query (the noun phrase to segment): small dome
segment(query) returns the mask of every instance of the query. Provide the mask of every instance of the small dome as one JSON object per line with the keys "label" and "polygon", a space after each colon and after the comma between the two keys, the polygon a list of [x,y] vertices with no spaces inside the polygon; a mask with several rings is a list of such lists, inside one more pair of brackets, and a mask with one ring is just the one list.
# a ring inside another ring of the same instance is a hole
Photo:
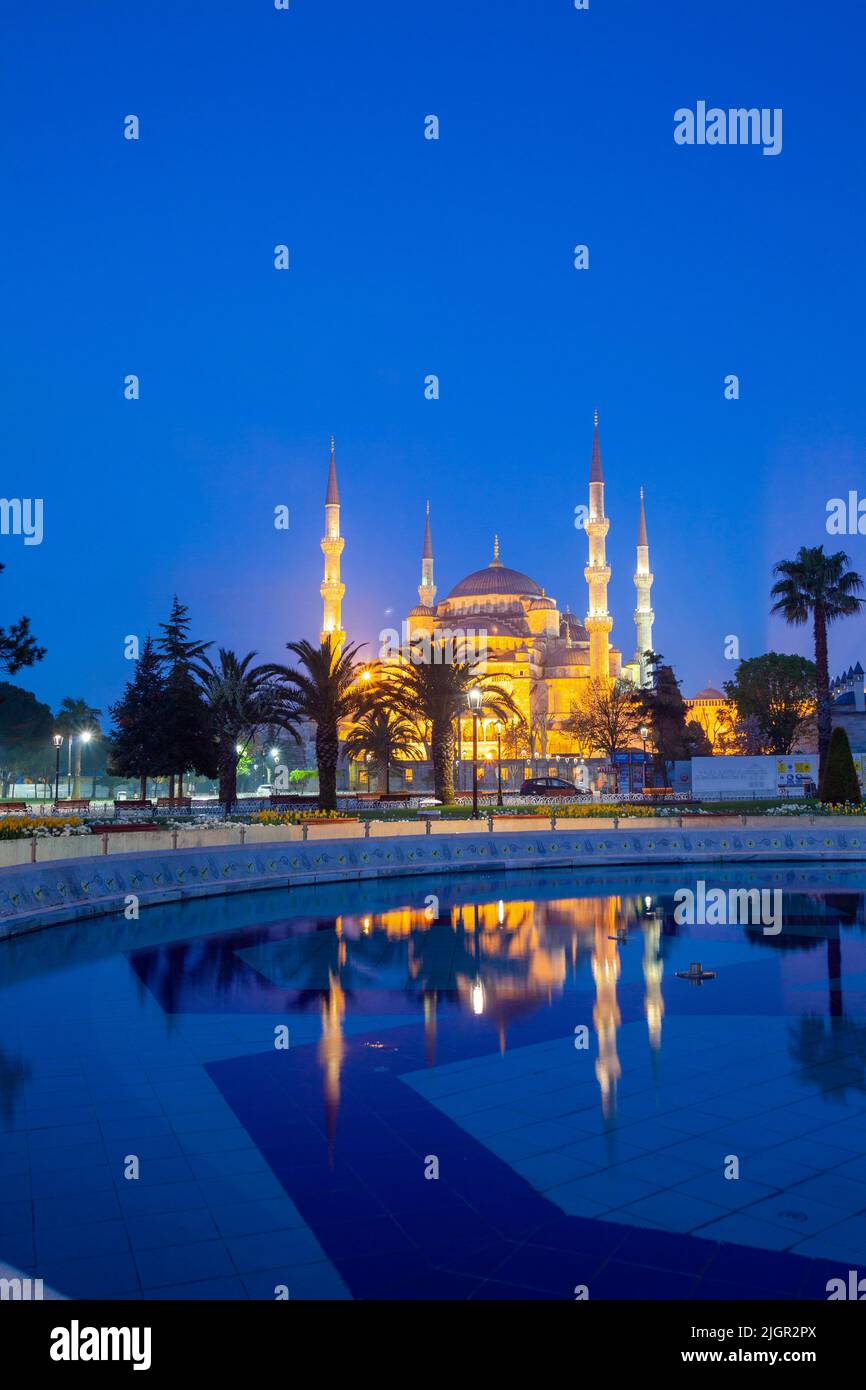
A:
{"label": "small dome", "polygon": [[535,611],[542,610],[546,611],[555,610],[556,606],[555,600],[545,595],[541,597],[533,599],[529,605],[529,611]]}
{"label": "small dome", "polygon": [[435,617],[435,610],[427,605],[418,604],[409,611],[408,618],[419,617],[431,618]]}
{"label": "small dome", "polygon": [[724,693],[711,686],[708,686],[700,691],[692,698],[695,700],[726,700],[727,698]]}

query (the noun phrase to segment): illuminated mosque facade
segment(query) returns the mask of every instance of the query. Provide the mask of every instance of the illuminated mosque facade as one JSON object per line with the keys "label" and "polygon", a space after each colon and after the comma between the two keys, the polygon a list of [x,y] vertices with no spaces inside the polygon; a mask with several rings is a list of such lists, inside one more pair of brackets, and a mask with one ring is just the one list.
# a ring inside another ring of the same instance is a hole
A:
{"label": "illuminated mosque facade", "polygon": [[[596,411],[589,476],[589,497],[584,526],[589,544],[584,576],[587,586],[587,605],[583,619],[560,605],[536,580],[502,562],[498,538],[494,539],[491,562],[465,576],[438,603],[429,503],[425,520],[418,602],[408,613],[403,630],[409,642],[455,642],[464,633],[485,659],[485,671],[512,696],[542,757],[574,756],[574,737],[562,727],[574,708],[581,705],[589,680],[602,677],[627,679],[637,686],[648,685],[646,654],[653,649],[652,575],[643,490],[639,495],[634,582],[636,593],[634,654],[627,661],[611,640],[613,620],[608,608],[608,588],[611,572],[605,549],[610,522],[605,510],[605,488]],[[325,506],[324,573],[320,589],[324,609],[320,639],[330,638],[342,646],[346,636],[342,623],[342,600],[346,589],[340,577],[340,559],[344,545],[340,523],[340,504],[332,438]],[[479,729],[480,757],[489,757],[497,745],[495,719],[482,719]],[[471,722],[468,718],[460,732],[463,739],[471,737]],[[535,749],[517,750],[523,757]]]}

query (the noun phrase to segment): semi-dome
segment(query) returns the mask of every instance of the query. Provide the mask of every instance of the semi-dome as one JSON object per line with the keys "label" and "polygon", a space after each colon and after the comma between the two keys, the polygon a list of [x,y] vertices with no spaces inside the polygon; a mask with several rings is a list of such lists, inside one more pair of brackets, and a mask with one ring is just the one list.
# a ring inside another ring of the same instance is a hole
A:
{"label": "semi-dome", "polygon": [[589,655],[587,650],[576,647],[559,647],[546,655],[544,661],[545,669],[551,669],[564,668],[572,666],[585,666],[589,664]]}
{"label": "semi-dome", "polygon": [[585,628],[578,618],[569,611],[562,615],[560,622],[560,637],[564,639],[568,636],[572,642],[589,644],[589,636]]}

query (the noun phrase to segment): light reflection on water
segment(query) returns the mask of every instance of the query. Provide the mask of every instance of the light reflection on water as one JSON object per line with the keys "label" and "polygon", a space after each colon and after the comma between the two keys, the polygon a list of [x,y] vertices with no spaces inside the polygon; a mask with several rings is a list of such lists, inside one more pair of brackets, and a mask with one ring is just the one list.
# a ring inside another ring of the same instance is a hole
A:
{"label": "light reflection on water", "polygon": [[[59,927],[0,944],[0,1001],[15,1002],[15,992],[50,980],[52,990],[113,958],[128,957],[130,1004],[159,1001],[169,1030],[187,1015],[311,1015],[318,1018],[317,1064],[321,1072],[330,1129],[336,1117],[348,1048],[347,1018],[390,1015],[402,1023],[420,1022],[428,1065],[436,1064],[438,1031],[452,1021],[492,1032],[503,1052],[515,1027],[575,995],[574,1026],[590,1016],[595,1073],[603,1113],[614,1117],[622,1068],[617,1043],[626,995],[630,1021],[642,1017],[651,1054],[663,1051],[665,1011],[781,1013],[790,1018],[790,1054],[825,1093],[864,1088],[866,975],[866,872],[844,868],[784,866],[608,871],[576,877],[568,872],[403,880],[233,896],[147,910],[137,923],[105,919]],[[676,925],[673,892],[700,879],[710,885],[783,889],[783,931],[768,937],[758,928]],[[30,1063],[5,1040],[0,1013],[0,1123],[11,1123],[17,1096],[30,1076]],[[698,987],[675,977],[694,960],[717,972],[715,980]]]}

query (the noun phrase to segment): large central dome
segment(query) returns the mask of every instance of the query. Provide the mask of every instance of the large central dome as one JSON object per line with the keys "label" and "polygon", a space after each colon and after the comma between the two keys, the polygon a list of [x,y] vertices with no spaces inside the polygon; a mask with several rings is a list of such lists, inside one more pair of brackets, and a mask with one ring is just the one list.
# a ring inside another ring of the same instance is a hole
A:
{"label": "large central dome", "polygon": [[447,596],[449,599],[503,594],[536,597],[542,596],[543,590],[536,582],[523,573],[502,565],[498,560],[494,560],[486,567],[469,574],[456,585]]}

